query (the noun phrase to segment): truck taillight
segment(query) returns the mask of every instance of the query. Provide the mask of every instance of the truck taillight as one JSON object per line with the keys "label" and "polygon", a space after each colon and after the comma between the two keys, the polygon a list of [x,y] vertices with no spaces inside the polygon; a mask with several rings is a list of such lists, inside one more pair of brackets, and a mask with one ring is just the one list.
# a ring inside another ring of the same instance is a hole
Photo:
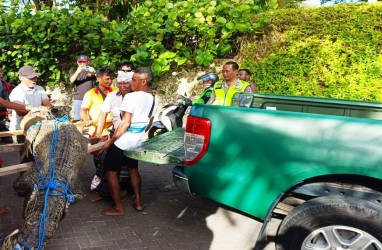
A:
{"label": "truck taillight", "polygon": [[204,155],[207,151],[210,139],[211,123],[208,119],[191,116],[188,116],[186,126],[184,141],[184,145],[185,157],[184,161],[185,165],[191,166],[200,160]]}

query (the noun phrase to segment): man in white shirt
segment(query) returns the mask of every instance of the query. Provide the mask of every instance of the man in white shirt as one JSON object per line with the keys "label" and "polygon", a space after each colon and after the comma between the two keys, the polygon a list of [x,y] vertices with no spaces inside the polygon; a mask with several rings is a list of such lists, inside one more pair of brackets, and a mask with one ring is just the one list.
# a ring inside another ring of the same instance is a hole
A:
{"label": "man in white shirt", "polygon": [[[120,108],[123,101],[124,96],[128,93],[132,92],[131,85],[132,77],[134,73],[132,72],[125,72],[121,70],[118,71],[117,82],[118,90],[112,92],[107,95],[101,107],[101,111],[98,117],[98,121],[96,133],[96,137],[101,138],[103,130],[106,120],[108,114],[111,113],[113,118],[113,132],[118,127],[121,120],[121,113]],[[95,161],[96,170],[96,174],[93,179],[91,189],[95,191],[98,194],[91,198],[91,202],[97,202],[103,199],[110,196],[109,189],[107,185],[106,172],[104,161],[104,154],[107,152],[105,151],[96,156],[100,158],[98,161]],[[127,166],[122,166],[120,172],[118,172],[121,189],[121,191],[123,187],[130,191],[130,178],[122,178],[125,176],[129,176]],[[128,183],[124,183],[123,181],[127,180],[128,179]],[[129,196],[126,196],[127,201]],[[111,137],[114,132],[110,134]]]}
{"label": "man in white shirt", "polygon": [[[13,102],[34,107],[43,106],[51,108],[51,104],[49,98],[46,93],[44,89],[40,86],[36,85],[37,77],[41,75],[36,72],[32,66],[24,66],[19,69],[19,79],[21,82],[18,86],[13,89],[9,97],[9,101]],[[29,111],[19,110],[12,110],[12,115],[9,130],[13,131],[21,129],[20,127],[20,123],[22,119]],[[13,136],[14,143],[20,143],[24,142],[24,136]]]}
{"label": "man in white shirt", "polygon": [[134,208],[138,211],[142,211],[144,208],[141,196],[141,178],[138,169],[138,161],[129,158],[124,155],[123,151],[140,143],[144,140],[145,132],[151,126],[156,107],[154,97],[150,92],[150,84],[152,80],[152,73],[151,69],[142,67],[136,70],[132,78],[131,88],[134,92],[126,94],[120,108],[122,117],[121,121],[112,138],[104,144],[104,149],[108,149],[105,159],[105,164],[107,171],[107,179],[110,192],[115,205],[113,208],[100,210],[100,214],[113,216],[120,215],[124,215],[124,210],[122,206],[120,195],[120,188],[117,174],[121,166],[127,165],[134,193]]}

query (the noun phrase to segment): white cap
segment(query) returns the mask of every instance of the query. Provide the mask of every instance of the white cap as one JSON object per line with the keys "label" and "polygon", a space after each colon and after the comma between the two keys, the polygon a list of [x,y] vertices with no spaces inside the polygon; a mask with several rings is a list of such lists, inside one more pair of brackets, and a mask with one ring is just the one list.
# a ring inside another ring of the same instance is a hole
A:
{"label": "white cap", "polygon": [[117,82],[128,82],[132,81],[132,79],[134,72],[130,72],[118,71],[117,80]]}

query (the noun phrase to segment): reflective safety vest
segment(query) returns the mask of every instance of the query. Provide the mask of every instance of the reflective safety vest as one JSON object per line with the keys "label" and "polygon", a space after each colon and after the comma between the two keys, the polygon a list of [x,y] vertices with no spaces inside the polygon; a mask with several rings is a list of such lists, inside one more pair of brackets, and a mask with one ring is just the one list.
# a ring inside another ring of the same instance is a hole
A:
{"label": "reflective safety vest", "polygon": [[237,81],[228,88],[227,92],[225,92],[225,89],[223,81],[219,81],[214,85],[215,99],[213,103],[211,104],[216,105],[230,106],[232,101],[232,99],[235,93],[245,92],[245,89],[250,85],[248,82],[237,79]]}
{"label": "reflective safety vest", "polygon": [[198,99],[196,99],[193,101],[192,102],[193,106],[195,104],[206,104],[209,100],[210,99],[213,88],[212,86],[207,88],[206,88]]}

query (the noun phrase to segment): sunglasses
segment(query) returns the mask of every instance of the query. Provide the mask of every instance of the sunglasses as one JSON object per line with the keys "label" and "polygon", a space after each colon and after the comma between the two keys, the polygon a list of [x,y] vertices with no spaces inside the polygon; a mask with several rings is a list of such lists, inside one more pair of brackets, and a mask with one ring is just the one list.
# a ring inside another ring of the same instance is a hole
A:
{"label": "sunglasses", "polygon": [[133,70],[131,69],[125,70],[121,69],[121,71],[126,72],[133,72]]}

